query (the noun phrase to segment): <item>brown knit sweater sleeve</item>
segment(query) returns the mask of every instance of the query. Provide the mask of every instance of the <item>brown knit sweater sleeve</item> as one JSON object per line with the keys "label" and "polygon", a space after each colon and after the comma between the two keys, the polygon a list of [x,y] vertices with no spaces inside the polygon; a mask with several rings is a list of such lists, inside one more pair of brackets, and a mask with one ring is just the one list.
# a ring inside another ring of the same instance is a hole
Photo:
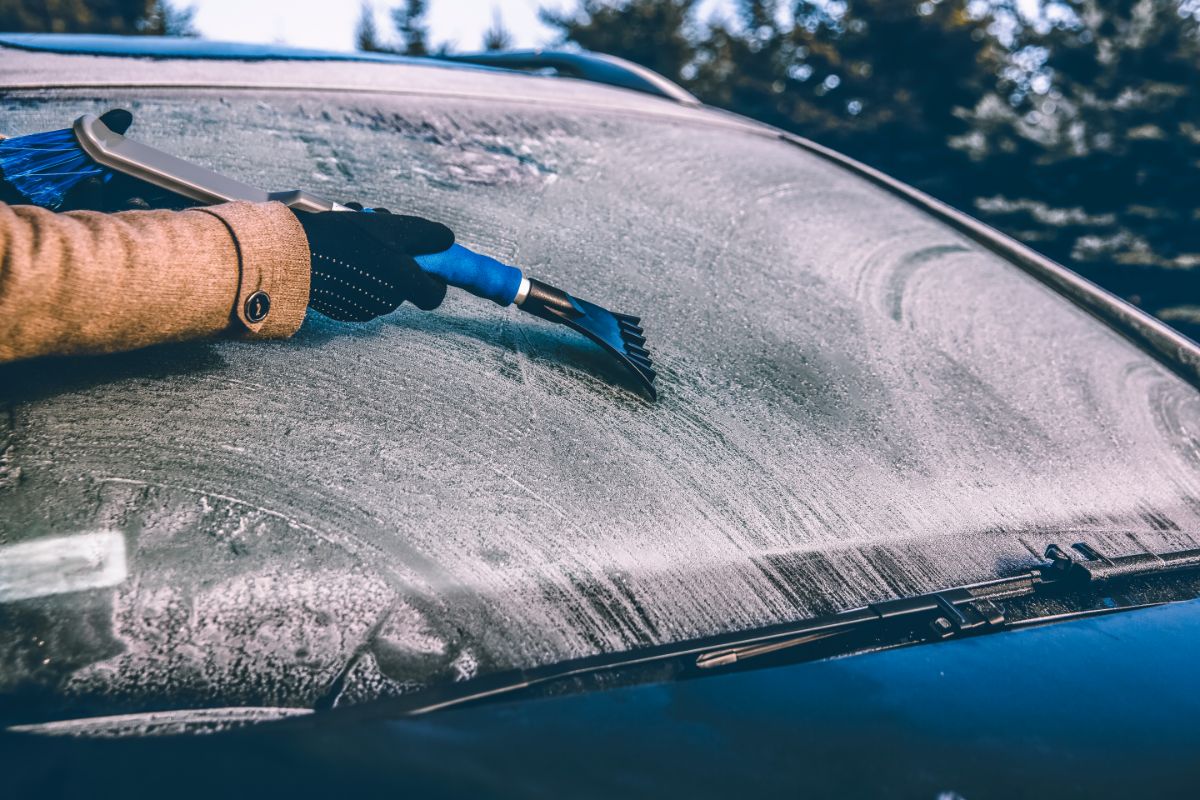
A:
{"label": "brown knit sweater sleeve", "polygon": [[304,232],[292,212],[279,203],[233,203],[201,209],[182,211],[134,211],[111,214],[92,212],[53,213],[37,207],[0,205],[0,362],[45,355],[110,352],[223,333],[259,338],[281,338],[294,334],[303,320],[309,292],[310,257]]}

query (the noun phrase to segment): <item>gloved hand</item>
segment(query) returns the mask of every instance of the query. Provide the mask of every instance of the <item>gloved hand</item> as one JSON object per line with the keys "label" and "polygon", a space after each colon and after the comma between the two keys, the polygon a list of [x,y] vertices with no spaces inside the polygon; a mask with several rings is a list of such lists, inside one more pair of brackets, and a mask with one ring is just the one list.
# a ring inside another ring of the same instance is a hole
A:
{"label": "gloved hand", "polygon": [[423,310],[432,310],[441,304],[446,292],[445,283],[421,270],[412,256],[438,253],[454,245],[454,234],[446,226],[419,217],[395,215],[378,208],[375,213],[347,212],[295,212],[306,234],[312,259],[312,274],[309,307],[336,320],[363,322],[393,311],[406,299]]}

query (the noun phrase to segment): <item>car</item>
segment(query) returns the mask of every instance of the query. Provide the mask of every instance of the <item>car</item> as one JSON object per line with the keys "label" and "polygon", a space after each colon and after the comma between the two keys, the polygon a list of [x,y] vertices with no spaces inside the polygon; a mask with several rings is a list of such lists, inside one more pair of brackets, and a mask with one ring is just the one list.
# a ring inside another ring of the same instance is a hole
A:
{"label": "car", "polygon": [[807,140],[701,104],[660,78],[589,54],[482,56],[455,62],[165,39],[0,35],[3,133],[65,129],[78,116],[123,106],[135,114],[129,136],[261,187],[304,190],[444,221],[462,242],[608,307],[640,315],[658,371],[658,400],[645,398],[603,351],[576,334],[454,292],[435,313],[407,307],[366,325],[345,325],[313,314],[287,342],[185,342],[105,357],[45,359],[0,367],[0,759],[17,795],[408,793],[438,796],[778,795],[932,797],[1195,795],[1199,778],[1193,678],[1200,624],[1200,405],[1197,344],[1034,252],[912,188]]}

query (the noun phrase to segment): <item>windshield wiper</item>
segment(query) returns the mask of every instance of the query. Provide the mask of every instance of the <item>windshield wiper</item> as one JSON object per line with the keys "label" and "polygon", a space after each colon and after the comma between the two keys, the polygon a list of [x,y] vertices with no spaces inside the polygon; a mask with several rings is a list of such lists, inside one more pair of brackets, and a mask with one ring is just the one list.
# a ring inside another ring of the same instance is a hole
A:
{"label": "windshield wiper", "polygon": [[459,684],[432,688],[404,698],[331,711],[348,719],[419,714],[475,703],[514,698],[527,692],[542,694],[578,691],[653,681],[685,679],[711,673],[716,668],[737,669],[749,660],[752,667],[775,656],[792,661],[807,661],[1022,627],[1088,615],[1156,605],[1168,600],[1200,598],[1200,581],[1182,587],[1183,592],[1129,590],[1138,580],[1200,567],[1200,549],[1110,557],[1083,543],[1064,548],[1052,544],[1045,552],[1048,562],[1013,576],[880,603],[796,623],[613,654],[604,654],[543,667],[494,674]]}
{"label": "windshield wiper", "polygon": [[1008,619],[996,601],[1083,591],[1111,580],[1141,578],[1200,567],[1200,548],[1159,554],[1147,553],[1110,557],[1083,542],[1066,549],[1051,544],[1044,553],[1049,563],[1012,577],[875,604],[810,623],[813,628],[793,630],[785,637],[701,653],[696,658],[696,667],[710,669],[804,645],[815,644],[836,635],[865,632],[874,627],[875,647],[906,643],[921,639],[944,639],[963,634],[988,632],[1018,624],[1024,626],[1052,618],[1056,620],[1081,614],[1122,610],[1117,606],[1048,615]]}
{"label": "windshield wiper", "polygon": [[[1109,558],[1089,545],[1077,543],[1069,550],[1064,550],[1055,545],[1048,546],[1045,556],[1051,560],[1050,569],[1060,574],[1062,580],[1087,582],[1108,580],[1123,577],[1142,577],[1185,569],[1200,567],[1200,548],[1158,554],[1150,552]],[[1083,556],[1082,560],[1075,555]]]}
{"label": "windshield wiper", "polygon": [[770,643],[750,645],[723,649],[701,654],[696,658],[696,666],[703,669],[725,666],[757,656],[765,655],[841,635],[842,631],[830,631],[830,632],[811,634],[793,637]]}

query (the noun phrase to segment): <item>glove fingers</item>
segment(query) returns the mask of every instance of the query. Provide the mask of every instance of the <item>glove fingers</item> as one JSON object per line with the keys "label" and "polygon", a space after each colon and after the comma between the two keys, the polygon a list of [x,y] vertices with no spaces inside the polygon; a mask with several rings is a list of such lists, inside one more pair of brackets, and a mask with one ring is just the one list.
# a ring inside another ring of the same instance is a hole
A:
{"label": "glove fingers", "polygon": [[446,296],[447,286],[444,281],[423,271],[414,263],[415,273],[412,275],[408,299],[419,309],[427,311],[433,310],[440,306]]}
{"label": "glove fingers", "polygon": [[390,215],[400,223],[395,227],[408,243],[406,252],[415,255],[420,255],[438,253],[448,249],[455,243],[454,232],[445,225],[418,217]]}
{"label": "glove fingers", "polygon": [[418,217],[394,215],[387,212],[371,213],[327,212],[297,215],[308,239],[312,263],[310,305],[321,314],[343,321],[366,321],[393,311],[406,299],[422,310],[431,310],[441,305],[447,290],[443,280],[422,271],[412,256],[445,250],[453,244],[454,234],[445,226]]}
{"label": "glove fingers", "polygon": [[380,207],[365,208],[362,203],[355,201],[350,201],[343,204],[344,206],[355,211],[367,211],[371,213],[378,213],[389,214],[391,213],[389,209]]}
{"label": "glove fingers", "polygon": [[454,244],[454,233],[447,227],[439,223],[413,216],[374,213],[353,215],[355,224],[390,249],[416,255],[430,254],[444,251]]}

